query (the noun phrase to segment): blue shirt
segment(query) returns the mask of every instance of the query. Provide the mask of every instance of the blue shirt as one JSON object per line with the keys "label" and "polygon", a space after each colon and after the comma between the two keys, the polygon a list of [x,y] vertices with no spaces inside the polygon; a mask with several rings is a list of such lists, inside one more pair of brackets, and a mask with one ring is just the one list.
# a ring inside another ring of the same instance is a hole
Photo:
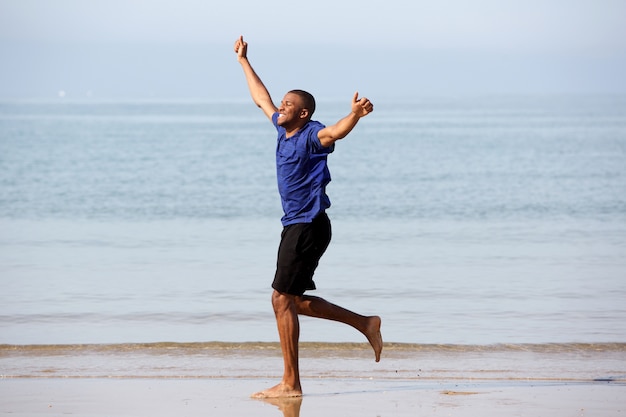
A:
{"label": "blue shirt", "polygon": [[277,179],[284,215],[281,220],[284,226],[296,223],[309,223],[319,214],[330,207],[330,200],[326,194],[326,185],[332,180],[327,165],[327,155],[334,151],[334,144],[326,148],[321,145],[317,133],[326,126],[316,121],[310,121],[291,137],[287,139],[285,129],[277,124],[278,113],[273,113],[272,121],[277,130],[278,134],[276,153]]}

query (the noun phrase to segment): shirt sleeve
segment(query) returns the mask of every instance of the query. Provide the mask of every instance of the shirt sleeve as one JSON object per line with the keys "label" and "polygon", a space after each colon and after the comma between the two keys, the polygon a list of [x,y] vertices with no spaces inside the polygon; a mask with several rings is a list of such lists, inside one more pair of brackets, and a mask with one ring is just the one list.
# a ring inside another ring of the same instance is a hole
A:
{"label": "shirt sleeve", "polygon": [[277,121],[279,114],[278,112],[274,112],[271,118],[273,124],[278,131],[279,125],[278,127]]}
{"label": "shirt sleeve", "polygon": [[313,153],[332,153],[334,150],[334,143],[328,147],[323,147],[319,139],[318,134],[325,126],[321,123],[317,122],[312,122],[307,135],[308,139],[309,146]]}

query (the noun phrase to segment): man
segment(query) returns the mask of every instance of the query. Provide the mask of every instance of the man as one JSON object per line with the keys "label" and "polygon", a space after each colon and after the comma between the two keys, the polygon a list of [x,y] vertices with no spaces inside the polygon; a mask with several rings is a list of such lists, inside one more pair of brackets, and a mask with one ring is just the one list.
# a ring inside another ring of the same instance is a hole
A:
{"label": "man", "polygon": [[350,325],[365,335],[374,350],[376,362],[380,360],[383,344],[380,332],[381,320],[379,316],[363,316],[330,303],[322,298],[304,295],[305,290],[314,290],[313,274],[331,238],[331,226],[325,211],[331,204],[324,189],[330,180],[326,156],[333,151],[335,142],[345,137],[356,125],[360,119],[373,111],[373,104],[366,98],[358,99],[358,92],[353,96],[350,113],[335,124],[327,127],[310,119],[316,107],[313,95],[301,90],[292,90],[286,94],[278,108],[274,104],[268,91],[252,67],[247,57],[247,45],[242,36],[235,43],[234,48],[245,75],[252,99],[278,130],[278,141],[276,154],[278,183],[284,214],[282,219],[283,229],[278,253],[277,268],[273,284],[272,303],[276,318],[284,364],[284,374],[281,382],[272,388],[253,394],[254,398],[298,397],[302,395],[298,365],[299,315],[303,315],[337,321]]}

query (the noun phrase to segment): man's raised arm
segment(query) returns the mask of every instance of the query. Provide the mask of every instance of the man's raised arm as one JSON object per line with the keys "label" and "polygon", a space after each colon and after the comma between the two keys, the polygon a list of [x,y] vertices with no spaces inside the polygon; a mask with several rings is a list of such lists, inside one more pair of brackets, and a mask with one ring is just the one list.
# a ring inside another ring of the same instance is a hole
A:
{"label": "man's raised arm", "polygon": [[243,39],[243,35],[234,43],[234,50],[238,57],[238,61],[241,65],[244,72],[250,93],[253,100],[256,105],[261,108],[265,115],[271,120],[272,115],[278,110],[273,103],[270,94],[252,67],[247,58],[247,48],[248,44]]}
{"label": "man's raised arm", "polygon": [[323,147],[327,147],[331,145],[335,142],[345,137],[356,125],[360,119],[373,111],[373,105],[370,100],[364,97],[360,99],[358,97],[358,92],[355,92],[352,101],[352,106],[350,114],[340,120],[335,124],[331,126],[328,126],[318,132],[318,138]]}

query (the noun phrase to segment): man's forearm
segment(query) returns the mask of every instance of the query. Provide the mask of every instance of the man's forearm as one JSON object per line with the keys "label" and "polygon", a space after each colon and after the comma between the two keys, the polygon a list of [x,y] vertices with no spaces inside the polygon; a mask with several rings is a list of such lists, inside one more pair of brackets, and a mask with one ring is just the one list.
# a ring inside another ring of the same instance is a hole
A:
{"label": "man's forearm", "polygon": [[265,86],[250,64],[247,58],[240,58],[239,61],[243,69],[251,96],[255,104],[260,107],[267,103],[272,103],[270,94]]}
{"label": "man's forearm", "polygon": [[361,118],[353,112],[352,112],[337,122],[333,127],[332,135],[338,140],[343,138],[349,134],[353,129]]}
{"label": "man's forearm", "polygon": [[333,125],[325,127],[318,133],[318,137],[322,146],[327,147],[331,145],[338,140],[342,139],[348,135],[355,127],[360,119],[358,115],[352,112]]}

